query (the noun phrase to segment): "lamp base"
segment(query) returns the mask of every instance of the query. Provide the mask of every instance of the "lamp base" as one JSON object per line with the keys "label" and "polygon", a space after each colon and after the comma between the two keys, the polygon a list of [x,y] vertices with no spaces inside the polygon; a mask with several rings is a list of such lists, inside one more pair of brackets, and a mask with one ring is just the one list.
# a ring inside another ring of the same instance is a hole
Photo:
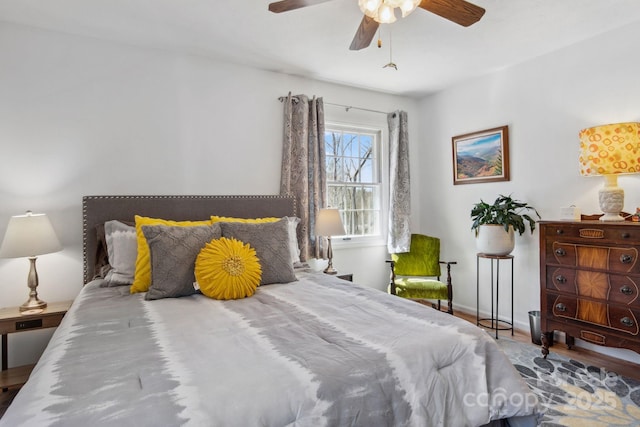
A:
{"label": "lamp base", "polygon": [[339,272],[330,265],[325,269],[322,271],[326,274],[335,275]]}
{"label": "lamp base", "polygon": [[599,220],[605,222],[624,221],[625,219],[621,216],[618,214],[606,213],[600,217]]}
{"label": "lamp base", "polygon": [[47,306],[47,303],[35,297],[30,296],[28,300],[18,308],[20,312],[29,311],[35,310],[40,311],[44,310]]}
{"label": "lamp base", "polygon": [[624,205],[624,190],[617,186],[617,175],[605,175],[605,185],[599,191],[599,202],[600,208],[604,214],[599,220],[605,222],[614,221],[624,221],[624,218],[620,214]]}
{"label": "lamp base", "polygon": [[333,253],[332,252],[332,247],[331,238],[329,235],[328,240],[327,254],[328,262],[328,266],[322,271],[326,274],[334,275],[337,274],[337,270],[334,269],[332,262]]}
{"label": "lamp base", "polygon": [[30,270],[28,276],[27,285],[30,291],[28,300],[18,308],[20,312],[28,311],[32,311],[36,312],[44,310],[47,306],[47,303],[39,299],[38,296],[37,289],[39,281],[36,266],[36,261],[37,257],[29,257],[30,265]]}

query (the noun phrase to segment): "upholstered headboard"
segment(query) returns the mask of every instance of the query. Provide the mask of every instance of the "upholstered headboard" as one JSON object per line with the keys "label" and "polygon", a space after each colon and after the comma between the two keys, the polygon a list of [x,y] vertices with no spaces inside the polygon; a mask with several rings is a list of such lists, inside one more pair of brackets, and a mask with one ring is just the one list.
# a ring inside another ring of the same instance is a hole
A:
{"label": "upholstered headboard", "polygon": [[242,217],[246,218],[296,216],[295,207],[295,198],[286,196],[264,195],[246,196],[242,195],[218,196],[124,196],[83,196],[83,247],[84,269],[84,283],[88,282],[94,277],[95,263],[98,246],[97,237],[97,227],[109,220],[119,220],[133,223],[135,215],[145,216],[180,221],[209,219],[211,215]]}

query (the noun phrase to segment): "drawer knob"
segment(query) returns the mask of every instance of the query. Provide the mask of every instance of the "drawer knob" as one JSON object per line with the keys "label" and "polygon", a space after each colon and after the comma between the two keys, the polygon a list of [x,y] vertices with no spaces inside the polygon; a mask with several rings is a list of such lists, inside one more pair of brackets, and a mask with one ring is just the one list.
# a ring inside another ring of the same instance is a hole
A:
{"label": "drawer knob", "polygon": [[560,303],[555,306],[555,307],[558,311],[563,312],[565,312],[567,309],[566,305],[562,304],[564,303]]}
{"label": "drawer knob", "polygon": [[557,229],[556,232],[557,235],[561,235],[565,232],[561,229]]}
{"label": "drawer knob", "polygon": [[624,285],[626,286],[624,286],[620,288],[620,292],[626,295],[632,295],[633,293],[633,291],[631,287]]}
{"label": "drawer knob", "polygon": [[633,261],[633,257],[631,255],[627,254],[624,254],[620,256],[620,261],[625,264],[630,263]]}
{"label": "drawer knob", "polygon": [[559,275],[557,276],[556,277],[556,281],[559,283],[566,283],[567,280],[566,277],[562,276],[563,275]]}
{"label": "drawer knob", "polygon": [[564,256],[566,255],[566,251],[562,248],[559,248],[555,250],[556,255],[560,256]]}
{"label": "drawer knob", "polygon": [[621,237],[627,239],[625,238],[630,238],[630,233],[626,232],[625,232],[621,234]]}
{"label": "drawer knob", "polygon": [[631,318],[627,317],[624,317],[620,319],[620,321],[623,325],[627,327],[631,327],[634,326],[634,322]]}

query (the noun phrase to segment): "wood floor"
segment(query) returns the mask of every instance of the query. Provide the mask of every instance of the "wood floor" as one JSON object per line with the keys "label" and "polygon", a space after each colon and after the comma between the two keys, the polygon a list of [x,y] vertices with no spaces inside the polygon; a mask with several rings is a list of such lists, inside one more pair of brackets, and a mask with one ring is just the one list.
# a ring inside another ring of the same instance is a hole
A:
{"label": "wood floor", "polygon": [[[550,353],[555,353],[575,359],[585,364],[605,368],[607,371],[611,371],[626,377],[632,378],[640,381],[640,365],[630,362],[618,359],[575,346],[570,351],[563,342],[556,342],[550,349]],[[531,343],[530,331],[524,331],[515,329],[513,339],[520,342],[527,343]],[[455,311],[455,316],[466,320],[474,324],[476,323],[476,315]],[[500,335],[510,336],[510,331],[500,331]]]}

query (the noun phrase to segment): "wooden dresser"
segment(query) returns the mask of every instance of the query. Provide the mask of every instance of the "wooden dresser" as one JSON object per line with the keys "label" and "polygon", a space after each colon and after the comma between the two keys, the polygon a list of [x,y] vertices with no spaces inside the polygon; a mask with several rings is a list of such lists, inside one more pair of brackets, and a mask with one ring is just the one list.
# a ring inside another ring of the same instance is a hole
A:
{"label": "wooden dresser", "polygon": [[566,343],[571,348],[575,336],[588,342],[606,346],[627,348],[640,353],[640,300],[638,296],[640,289],[640,223],[587,221],[576,222],[566,221],[540,221],[540,284],[542,351],[545,358],[555,330],[565,331],[567,339]]}

